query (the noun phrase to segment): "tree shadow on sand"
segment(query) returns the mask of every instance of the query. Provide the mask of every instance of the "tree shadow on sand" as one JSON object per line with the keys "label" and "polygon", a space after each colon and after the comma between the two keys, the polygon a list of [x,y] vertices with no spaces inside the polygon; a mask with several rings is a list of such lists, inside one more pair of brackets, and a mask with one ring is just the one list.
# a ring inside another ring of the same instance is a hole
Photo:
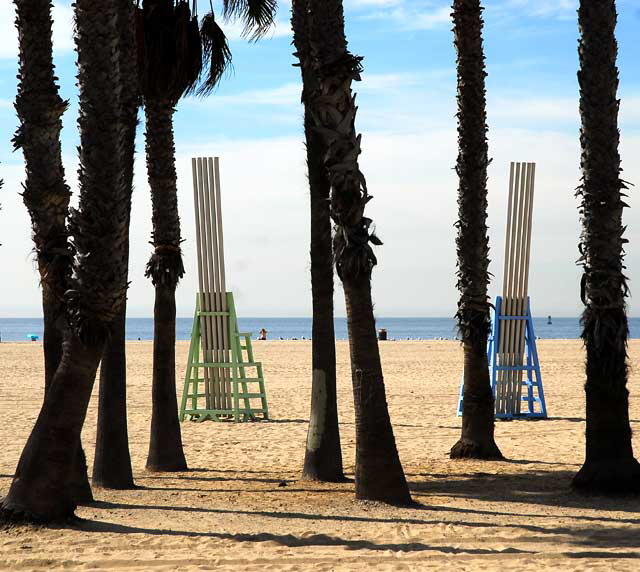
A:
{"label": "tree shadow on sand", "polygon": [[[324,546],[341,546],[349,550],[374,550],[398,552],[435,552],[447,554],[467,554],[488,555],[511,554],[538,554],[537,546],[542,538],[555,544],[564,544],[588,549],[577,551],[567,551],[557,554],[574,558],[640,558],[640,551],[619,553],[620,549],[640,548],[640,539],[630,527],[603,528],[598,526],[592,527],[538,527],[533,525],[458,521],[449,521],[453,526],[464,526],[479,530],[485,529],[489,535],[476,540],[486,546],[502,528],[518,528],[534,534],[520,536],[515,542],[532,544],[532,550],[525,550],[512,547],[498,549],[489,547],[479,548],[456,546],[429,545],[418,541],[402,543],[378,543],[371,540],[353,540],[327,534],[315,534],[307,536],[298,536],[291,534],[253,533],[229,533],[186,531],[171,529],[156,529],[136,527],[95,520],[81,520],[69,527],[86,532],[132,534],[146,534],[156,536],[179,536],[197,538],[213,538],[238,542],[271,542],[287,547]],[[439,525],[443,521],[406,518],[394,519],[296,513],[277,513],[242,511],[222,511],[184,507],[164,507],[170,510],[185,510],[189,512],[214,512],[250,515],[254,517],[271,516],[277,518],[302,518],[316,520],[357,521],[408,524]],[[122,505],[122,508],[138,508],[134,505]],[[613,549],[619,550],[615,552],[604,552]],[[139,507],[159,509],[163,507]],[[474,543],[473,537],[467,541]]]}
{"label": "tree shadow on sand", "polygon": [[[419,482],[412,482],[410,487],[415,499],[421,502],[428,502],[431,496],[459,498],[501,503],[513,503],[624,512],[640,512],[640,496],[631,496],[609,497],[581,494],[571,490],[571,481],[577,471],[560,470],[560,471],[531,470],[526,472],[504,473],[473,472],[460,474],[424,473],[410,475],[421,478]],[[527,464],[528,462],[511,461],[515,464]],[[532,513],[531,517],[539,517]]]}
{"label": "tree shadow on sand", "polygon": [[446,554],[473,554],[486,555],[509,554],[534,554],[535,552],[512,548],[502,549],[478,548],[461,548],[449,546],[435,546],[418,542],[396,543],[378,543],[367,540],[352,540],[325,534],[317,534],[306,536],[298,536],[291,534],[256,533],[258,534],[202,532],[141,528],[100,521],[82,521],[71,527],[86,532],[134,534],[135,533],[164,536],[178,536],[202,538],[211,538],[241,542],[271,542],[292,548],[312,546],[339,546],[351,550],[365,550],[403,552],[423,552],[428,551]]}

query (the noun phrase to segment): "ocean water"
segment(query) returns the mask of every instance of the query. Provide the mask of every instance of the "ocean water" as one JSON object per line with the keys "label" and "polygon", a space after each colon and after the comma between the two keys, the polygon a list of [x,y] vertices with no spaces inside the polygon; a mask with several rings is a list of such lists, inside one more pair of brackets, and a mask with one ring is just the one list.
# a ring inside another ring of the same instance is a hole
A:
{"label": "ocean water", "polygon": [[[451,318],[409,318],[379,317],[377,321],[377,327],[387,329],[389,339],[429,340],[434,339],[456,339],[455,321]],[[239,318],[240,331],[252,332],[255,340],[260,329],[265,328],[268,332],[267,339],[309,339],[311,335],[311,318]],[[552,318],[552,324],[547,324],[547,317],[534,318],[534,328],[536,336],[543,339],[575,339],[579,337],[580,328],[578,318]],[[43,324],[41,318],[0,318],[0,333],[2,341],[26,341],[31,333],[42,339]],[[151,340],[153,336],[153,318],[128,318],[126,324],[126,335],[128,340]],[[178,318],[176,329],[177,339],[182,340],[190,339],[193,318]],[[347,327],[345,318],[336,318],[335,323],[336,338],[347,339]],[[640,318],[629,318],[631,338],[640,338]]]}

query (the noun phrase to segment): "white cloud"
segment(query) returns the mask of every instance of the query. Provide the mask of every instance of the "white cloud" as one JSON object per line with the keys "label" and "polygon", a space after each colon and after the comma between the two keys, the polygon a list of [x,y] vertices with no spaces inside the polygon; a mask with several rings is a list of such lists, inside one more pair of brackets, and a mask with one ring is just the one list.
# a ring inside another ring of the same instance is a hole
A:
{"label": "white cloud", "polygon": [[[178,290],[178,314],[189,317],[197,284],[190,156],[221,155],[226,258],[230,286],[235,292],[241,315],[308,315],[310,311],[308,237],[308,192],[303,141],[301,136],[239,141],[213,140],[205,146],[177,142],[179,193],[187,275]],[[385,245],[378,250],[379,260],[373,279],[377,315],[453,315],[457,296],[455,288],[455,233],[457,180],[454,169],[457,151],[454,125],[424,131],[420,125],[414,133],[365,132],[361,165],[373,197],[368,210]],[[492,294],[497,294],[501,280],[508,165],[512,159],[538,162],[532,251],[531,292],[537,314],[577,315],[580,308],[578,289],[580,270],[576,265],[579,222],[574,191],[579,179],[579,145],[577,133],[497,127],[490,130],[490,153],[494,160],[489,171],[489,219],[493,278]],[[12,282],[4,284],[0,310],[3,315],[36,315],[38,311],[37,273],[32,261],[28,216],[18,194],[23,176],[21,165],[3,165],[3,224],[0,230],[4,264],[12,270]],[[136,163],[136,189],[133,202],[130,306],[131,315],[148,316],[152,313],[153,288],[144,277],[144,267],[150,253],[151,211],[142,155]],[[627,262],[633,293],[640,277],[640,197],[631,192],[629,199],[632,208],[625,212],[629,240]],[[621,149],[626,180],[640,181],[640,165],[632,161],[640,152],[640,136],[625,136],[624,127]],[[76,189],[74,157],[65,157],[71,186]],[[336,291],[337,313],[345,315],[340,289]],[[629,308],[637,316],[640,305],[632,302]]]}
{"label": "white cloud", "polygon": [[517,96],[508,97],[502,96],[493,99],[489,93],[488,100],[488,114],[491,119],[501,121],[515,121],[519,124],[525,121],[530,125],[543,123],[547,125],[551,123],[566,122],[579,123],[578,99],[567,97],[545,98],[537,98],[521,94]]}
{"label": "white cloud", "polygon": [[[54,22],[53,27],[53,35],[54,53],[59,54],[67,53],[74,50],[73,33],[73,12],[72,8],[69,4],[57,1],[53,3],[52,17]],[[5,0],[0,3],[0,59],[17,59],[18,55],[18,46],[17,31],[15,27],[15,10],[13,2]]]}
{"label": "white cloud", "polygon": [[[488,98],[488,113],[490,122],[494,121],[503,124],[511,124],[548,127],[550,125],[562,126],[571,125],[577,127],[580,123],[578,92],[574,97],[533,97],[525,93],[512,93],[499,95],[495,98],[489,91]],[[637,129],[640,125],[640,95],[621,93],[620,98],[621,102],[619,117],[619,123],[627,129]]]}
{"label": "white cloud", "polygon": [[[291,107],[296,110],[301,101],[301,93],[302,87],[300,83],[288,83],[272,88],[249,90],[234,93],[216,94],[206,98],[189,97],[184,100],[184,104],[204,108],[215,108],[232,105],[239,105],[244,106],[251,105]],[[393,91],[397,91],[424,85],[426,80],[431,74],[409,73],[369,74],[365,73],[361,82],[353,83],[353,90],[359,93],[376,94],[387,94]]]}
{"label": "white cloud", "polygon": [[348,7],[352,7],[357,8],[374,6],[375,7],[383,7],[396,6],[402,4],[404,0],[346,0],[345,3]]}
{"label": "white cloud", "polygon": [[215,93],[209,97],[200,99],[201,98],[190,97],[185,99],[184,103],[188,105],[200,107],[216,107],[232,105],[259,105],[288,106],[295,105],[300,103],[301,90],[301,85],[296,83],[288,83],[274,88],[250,90],[229,94],[220,95]]}
{"label": "white cloud", "polygon": [[577,0],[505,0],[497,8],[504,10],[517,11],[521,14],[525,14],[529,16],[545,18],[575,19],[578,6]]}
{"label": "white cloud", "polygon": [[448,5],[443,7],[429,11],[410,13],[404,13],[400,14],[400,19],[404,20],[406,29],[419,30],[426,30],[451,23],[451,9]]}
{"label": "white cloud", "polygon": [[[451,25],[451,8],[449,4],[425,6],[423,2],[405,1],[400,2],[365,5],[360,6],[360,12],[365,12],[366,6],[370,6],[374,9],[360,15],[367,19],[383,20],[395,27],[404,30],[426,30]],[[358,4],[353,8],[358,10]]]}
{"label": "white cloud", "polygon": [[[353,11],[355,16],[367,19],[383,20],[402,30],[428,30],[436,28],[445,28],[451,25],[452,2],[448,0],[351,0],[346,2],[346,6]],[[503,24],[508,23],[512,26],[514,21],[522,22],[523,18],[552,19],[568,20],[576,18],[578,0],[495,0],[484,2],[485,12],[485,21],[493,20]],[[637,0],[627,0],[631,4]]]}

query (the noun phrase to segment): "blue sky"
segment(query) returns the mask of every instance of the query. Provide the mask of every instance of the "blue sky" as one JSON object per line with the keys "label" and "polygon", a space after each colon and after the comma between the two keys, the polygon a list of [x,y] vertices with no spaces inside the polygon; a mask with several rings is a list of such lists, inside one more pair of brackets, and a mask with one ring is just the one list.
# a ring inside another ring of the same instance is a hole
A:
{"label": "blue sky", "polygon": [[[377,314],[389,316],[451,316],[456,310],[454,228],[456,209],[455,55],[452,40],[449,3],[438,0],[344,0],[350,49],[365,58],[363,82],[356,86],[360,108],[356,126],[363,134],[362,166],[375,199],[369,211],[385,244],[379,251],[379,265],[373,277]],[[210,98],[182,100],[175,118],[179,186],[187,275],[178,292],[178,313],[189,316],[197,283],[189,157],[219,154],[221,160],[228,274],[242,314],[247,316],[308,315],[310,311],[308,239],[308,203],[302,139],[299,71],[293,65],[288,3],[282,1],[276,27],[268,38],[252,45],[239,38],[237,23],[225,25],[232,42],[234,69]],[[510,159],[538,162],[530,291],[536,314],[572,315],[579,313],[577,253],[578,220],[574,192],[579,180],[576,0],[492,0],[485,2],[485,46],[487,58],[491,166],[489,192],[493,282],[492,294],[498,293],[501,281],[508,166]],[[13,24],[13,4],[5,0],[0,5],[0,172],[5,180],[0,215],[0,255],[11,274],[1,283],[0,315],[33,317],[39,313],[37,278],[30,249],[28,217],[18,195],[23,177],[22,155],[12,152],[10,140],[16,124],[12,103],[16,91],[17,40]],[[640,26],[640,0],[619,0],[619,51],[623,177],[636,184],[640,182],[640,50],[637,39]],[[153,290],[142,274],[149,254],[150,210],[144,163],[143,124],[139,132],[132,233],[130,313],[141,317],[152,314]],[[63,96],[73,103],[64,118],[63,151],[70,186],[75,190],[77,101],[70,1],[55,0],[55,58]],[[626,218],[630,242],[627,259],[633,294],[640,278],[640,205],[633,190]],[[336,292],[337,314],[344,314],[340,288]],[[631,314],[640,315],[640,306],[631,299]]]}

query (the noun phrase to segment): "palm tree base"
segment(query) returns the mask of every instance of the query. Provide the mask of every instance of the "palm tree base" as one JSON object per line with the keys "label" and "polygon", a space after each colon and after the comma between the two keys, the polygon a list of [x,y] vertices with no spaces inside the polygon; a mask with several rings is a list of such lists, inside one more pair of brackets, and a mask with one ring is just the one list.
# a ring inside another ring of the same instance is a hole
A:
{"label": "palm tree base", "polygon": [[[322,443],[316,450],[310,450],[307,445],[302,473],[302,479],[307,481],[322,482],[351,482],[344,475],[338,430],[337,416],[334,411],[333,422],[330,429],[325,426],[325,438]],[[335,403],[335,393],[332,401]]]}
{"label": "palm tree base", "polygon": [[0,505],[0,524],[32,524],[65,523],[77,518],[74,513],[76,507],[74,502],[70,502],[68,497],[63,494],[55,496],[49,499],[35,498],[22,494],[10,491]]}
{"label": "palm tree base", "polygon": [[84,505],[94,501],[91,486],[88,479],[87,471],[86,456],[80,443],[76,456],[76,461],[70,478],[69,489],[74,500],[79,505]]}
{"label": "palm tree base", "polygon": [[35,515],[23,510],[6,508],[0,505],[0,530],[5,527],[10,527],[14,525],[36,525],[40,526],[44,524],[77,524],[80,520],[73,512],[67,516],[60,516],[49,518],[43,515]]}
{"label": "palm tree base", "polygon": [[70,489],[72,492],[73,497],[75,501],[78,505],[83,505],[88,504],[94,501],[91,487],[87,481],[83,481],[75,484],[70,485]]}
{"label": "palm tree base", "polygon": [[462,438],[450,449],[450,459],[468,459],[491,460],[503,460],[504,458],[494,441],[482,442],[467,438]]}
{"label": "palm tree base", "polygon": [[346,477],[343,473],[323,474],[317,472],[313,472],[305,470],[302,474],[301,480],[305,481],[316,482],[339,483],[346,483],[353,482],[353,480]]}
{"label": "palm tree base", "polygon": [[188,471],[188,467],[184,459],[168,462],[147,462],[145,469],[151,472],[183,472]]}
{"label": "palm tree base", "polygon": [[413,501],[409,493],[401,490],[397,491],[397,495],[394,491],[387,491],[383,492],[379,491],[368,491],[358,490],[358,486],[356,483],[356,500],[361,501],[378,502],[394,506],[405,507],[415,506],[418,504]]}
{"label": "palm tree base", "polygon": [[584,493],[591,494],[614,495],[623,495],[640,493],[640,464],[634,457],[622,459],[604,459],[600,461],[587,461],[574,478],[571,485],[574,490]]}
{"label": "palm tree base", "polygon": [[[135,490],[139,489],[132,479],[124,479],[120,480],[116,479],[110,480],[111,479],[106,479],[98,481],[94,478],[92,480],[92,487],[97,488],[115,490]],[[81,504],[86,504],[83,502],[77,501]],[[91,499],[86,502],[92,502],[92,499]]]}

